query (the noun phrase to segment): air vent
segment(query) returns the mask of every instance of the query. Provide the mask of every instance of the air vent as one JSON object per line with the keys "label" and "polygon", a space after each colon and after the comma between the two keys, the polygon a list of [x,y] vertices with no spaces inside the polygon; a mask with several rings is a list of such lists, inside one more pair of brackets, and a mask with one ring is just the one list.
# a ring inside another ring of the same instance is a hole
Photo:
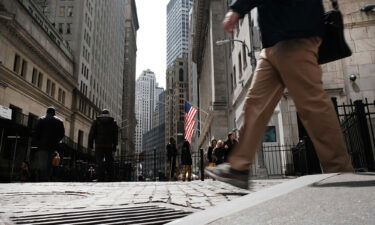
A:
{"label": "air vent", "polygon": [[153,205],[151,206],[145,206],[121,208],[107,209],[84,211],[79,211],[59,213],[39,215],[34,215],[9,218],[16,224],[36,224],[40,225],[71,224],[78,225],[101,224],[111,225],[114,224],[154,224],[152,225],[160,224],[164,224],[188,215],[192,212],[183,211]]}

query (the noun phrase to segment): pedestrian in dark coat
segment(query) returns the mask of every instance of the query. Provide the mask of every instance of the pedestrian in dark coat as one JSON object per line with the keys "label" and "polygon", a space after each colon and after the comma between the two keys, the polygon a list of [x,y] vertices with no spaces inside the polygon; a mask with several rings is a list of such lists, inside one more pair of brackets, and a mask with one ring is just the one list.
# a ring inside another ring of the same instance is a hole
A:
{"label": "pedestrian in dark coat", "polygon": [[[116,150],[118,142],[118,127],[113,117],[110,117],[108,109],[104,109],[101,115],[99,115],[93,123],[90,130],[89,135],[88,145],[91,150],[94,146],[95,141],[95,154],[96,160],[98,167],[97,169],[98,181],[111,181],[114,179],[113,175],[113,154]],[[105,160],[105,162],[102,161]],[[107,177],[106,173],[107,171]]]}
{"label": "pedestrian in dark coat", "polygon": [[166,147],[167,153],[167,160],[170,173],[170,177],[168,177],[172,180],[176,179],[176,161],[177,153],[176,142],[174,138],[172,137],[170,137],[169,142]]}
{"label": "pedestrian in dark coat", "polygon": [[191,154],[190,143],[186,140],[185,140],[182,146],[181,151],[181,163],[183,167],[182,170],[182,180],[185,181],[186,179],[186,174],[188,174],[188,181],[191,181],[192,171],[192,158]]}
{"label": "pedestrian in dark coat", "polygon": [[224,147],[224,142],[222,140],[218,140],[216,147],[213,152],[215,159],[215,164],[218,165],[224,163],[225,153],[226,155],[226,149]]}
{"label": "pedestrian in dark coat", "polygon": [[231,132],[230,132],[227,137],[227,139],[224,143],[224,148],[226,149],[225,154],[224,161],[227,162],[228,162],[228,159],[233,149],[234,149],[238,142],[235,138],[234,134]]}
{"label": "pedestrian in dark coat", "polygon": [[35,177],[36,181],[49,181],[51,174],[52,162],[51,164],[54,151],[58,150],[59,146],[59,142],[63,139],[65,133],[63,121],[55,116],[55,107],[48,107],[46,115],[40,118],[37,122],[35,130],[35,137],[38,148],[34,154],[33,160],[32,162],[33,166],[32,166],[35,171]]}
{"label": "pedestrian in dark coat", "polygon": [[216,139],[212,139],[209,148],[208,146],[207,157],[209,166],[214,166],[214,162],[215,164],[213,157],[213,151],[215,148],[217,144],[217,140]]}

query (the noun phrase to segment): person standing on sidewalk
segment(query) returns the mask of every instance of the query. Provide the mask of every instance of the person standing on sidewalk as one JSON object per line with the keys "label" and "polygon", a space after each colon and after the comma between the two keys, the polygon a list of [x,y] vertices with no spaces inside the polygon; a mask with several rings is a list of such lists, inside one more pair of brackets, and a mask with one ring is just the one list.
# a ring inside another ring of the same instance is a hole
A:
{"label": "person standing on sidewalk", "polygon": [[62,120],[55,116],[55,107],[48,107],[46,115],[40,118],[36,124],[35,135],[36,140],[38,147],[34,155],[32,164],[35,171],[35,181],[49,181],[51,175],[51,171],[53,152],[59,148],[58,144],[61,141],[65,134],[64,124],[63,124]]}
{"label": "person standing on sidewalk", "polygon": [[55,150],[53,157],[51,164],[52,162],[52,179],[53,181],[57,181],[59,177],[60,164],[61,160],[59,153],[56,151]]}
{"label": "person standing on sidewalk", "polygon": [[192,173],[192,161],[191,150],[189,142],[186,140],[185,140],[181,148],[181,154],[182,172],[182,180],[185,181],[186,179],[186,174],[188,174],[187,177],[188,177],[188,181],[191,181]]}
{"label": "person standing on sidewalk", "polygon": [[235,139],[235,135],[231,132],[230,132],[227,137],[227,139],[224,143],[224,148],[226,149],[224,159],[225,162],[228,162],[228,159],[232,151],[237,144],[239,142]]}
{"label": "person standing on sidewalk", "polygon": [[166,147],[167,153],[167,157],[170,174],[170,180],[175,180],[176,178],[176,174],[175,176],[176,170],[176,163],[177,151],[176,142],[174,138],[175,137],[170,137],[169,142]]}
{"label": "person standing on sidewalk", "polygon": [[285,87],[294,101],[299,115],[314,144],[324,173],[345,172],[354,172],[351,163],[337,117],[332,103],[324,90],[322,80],[322,71],[318,63],[318,50],[322,40],[321,38],[324,33],[324,26],[323,19],[324,11],[322,0],[305,0],[291,1],[269,0],[236,0],[230,5],[231,10],[226,14],[223,22],[224,30],[232,33],[240,19],[253,8],[258,7],[258,19],[261,32],[263,46],[251,85],[246,98],[244,109],[245,115],[244,124],[240,132],[240,142],[233,151],[229,159],[229,163],[214,167],[206,167],[207,174],[216,179],[244,189],[248,189],[249,168],[266,130],[266,126],[283,94]]}
{"label": "person standing on sidewalk", "polygon": [[[95,156],[98,168],[97,169],[98,181],[102,182],[105,181],[111,181],[114,179],[113,174],[114,176],[113,160],[114,162],[113,154],[116,150],[118,142],[118,127],[113,117],[110,117],[109,110],[103,108],[102,112],[93,123],[90,129],[88,143],[89,148],[93,149],[94,143],[95,141]],[[106,177],[105,172],[108,172]]]}
{"label": "person standing on sidewalk", "polygon": [[217,144],[217,140],[216,139],[212,139],[209,148],[208,146],[207,156],[208,162],[208,166],[214,167],[216,165],[215,162],[213,155],[213,151],[215,148]]}

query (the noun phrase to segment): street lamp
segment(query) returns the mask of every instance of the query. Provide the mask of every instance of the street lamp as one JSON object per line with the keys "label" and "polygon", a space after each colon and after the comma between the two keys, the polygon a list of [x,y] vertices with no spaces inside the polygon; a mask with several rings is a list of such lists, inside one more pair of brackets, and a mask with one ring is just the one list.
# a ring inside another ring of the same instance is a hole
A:
{"label": "street lamp", "polygon": [[250,51],[250,49],[246,43],[244,41],[235,39],[223,39],[225,40],[220,40],[216,41],[216,45],[220,46],[226,44],[233,42],[239,42],[244,46],[246,47],[248,53],[246,54],[250,57],[251,63],[253,67],[255,66],[257,62],[256,63],[256,59],[254,55],[254,52]]}

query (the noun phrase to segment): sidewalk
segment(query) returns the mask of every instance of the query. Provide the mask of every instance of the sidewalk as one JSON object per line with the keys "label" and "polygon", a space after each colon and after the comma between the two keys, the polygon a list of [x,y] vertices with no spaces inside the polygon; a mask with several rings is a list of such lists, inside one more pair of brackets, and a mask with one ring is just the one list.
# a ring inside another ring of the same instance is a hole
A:
{"label": "sidewalk", "polygon": [[269,225],[280,224],[315,224],[334,224],[353,225],[358,224],[365,225],[375,224],[375,173],[363,173],[361,174],[326,174],[301,177],[260,191],[211,208],[207,210],[199,212],[173,222],[170,224],[214,224],[216,225],[237,224],[241,225],[246,224]]}
{"label": "sidewalk", "polygon": [[252,189],[247,191],[230,186],[221,182],[209,180],[204,181],[180,182],[128,182],[106,183],[20,183],[0,184],[0,217],[36,215],[38,214],[55,213],[82,210],[88,210],[105,209],[143,204],[161,204],[168,205],[169,208],[181,207],[191,212],[199,211],[240,197],[247,194],[252,193],[283,182],[288,180],[274,179],[276,180],[257,180]]}

